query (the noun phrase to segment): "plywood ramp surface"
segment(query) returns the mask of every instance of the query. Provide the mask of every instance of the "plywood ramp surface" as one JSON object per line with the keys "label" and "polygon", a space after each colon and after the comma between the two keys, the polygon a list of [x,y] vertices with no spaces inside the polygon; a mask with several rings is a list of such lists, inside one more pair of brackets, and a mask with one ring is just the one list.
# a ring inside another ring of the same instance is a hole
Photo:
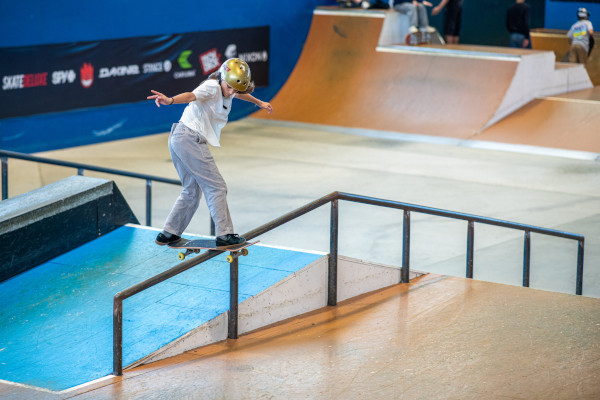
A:
{"label": "plywood ramp surface", "polygon": [[592,99],[599,94],[597,90],[589,90],[575,95],[536,99],[510,116],[490,127],[475,138],[479,140],[508,143],[517,143],[526,145],[557,148],[596,153],[600,153],[600,101]]}
{"label": "plywood ramp surface", "polygon": [[403,54],[376,51],[384,18],[373,18],[315,14],[304,49],[295,69],[282,89],[272,101],[274,114],[257,113],[254,117],[381,130],[461,137],[469,137],[489,120],[501,103],[518,65],[515,59],[504,61],[437,56],[426,54]]}
{"label": "plywood ramp surface", "polygon": [[73,395],[77,398],[88,399],[111,397],[133,399],[153,397],[218,399],[223,398],[330,399],[401,398],[412,399],[519,398],[588,399],[600,397],[600,300],[472,280],[434,275],[428,275],[412,281],[410,285],[397,285],[340,303],[337,308],[325,308],[242,336],[236,341],[226,341],[188,352],[183,355],[127,371],[123,377],[103,382]]}
{"label": "plywood ramp surface", "polygon": [[[499,47],[462,45],[422,46],[381,45],[382,30],[389,13],[331,13],[314,13],[310,31],[301,57],[285,85],[272,101],[274,114],[256,113],[252,117],[257,118],[405,133],[412,133],[461,139],[491,141],[600,152],[600,141],[589,127],[596,123],[600,109],[600,103],[577,107],[567,103],[536,101],[539,97],[555,96],[584,89],[591,90],[591,81],[582,65],[556,62],[552,52]],[[542,113],[548,118],[541,124],[537,105],[544,102]],[[499,121],[503,121],[501,128],[494,128]],[[562,121],[569,119],[569,129]]]}

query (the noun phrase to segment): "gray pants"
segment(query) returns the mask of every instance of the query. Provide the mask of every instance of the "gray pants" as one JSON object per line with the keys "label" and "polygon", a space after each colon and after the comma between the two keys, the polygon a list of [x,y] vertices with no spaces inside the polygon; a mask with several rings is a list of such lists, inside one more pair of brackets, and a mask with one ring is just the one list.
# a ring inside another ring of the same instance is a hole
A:
{"label": "gray pants", "polygon": [[181,122],[172,126],[168,145],[174,165],[183,185],[183,190],[174,205],[165,223],[164,230],[170,233],[180,236],[188,226],[199,205],[203,192],[205,195],[207,204],[215,224],[216,235],[219,236],[233,233],[233,226],[226,198],[227,192],[227,186],[218,169],[208,147],[206,140],[203,136],[189,128]]}
{"label": "gray pants", "polygon": [[418,27],[423,29],[428,27],[428,18],[427,11],[424,5],[420,3],[415,7],[412,2],[407,2],[405,3],[401,3],[394,6],[394,9],[400,13],[407,15],[409,19],[410,26]]}

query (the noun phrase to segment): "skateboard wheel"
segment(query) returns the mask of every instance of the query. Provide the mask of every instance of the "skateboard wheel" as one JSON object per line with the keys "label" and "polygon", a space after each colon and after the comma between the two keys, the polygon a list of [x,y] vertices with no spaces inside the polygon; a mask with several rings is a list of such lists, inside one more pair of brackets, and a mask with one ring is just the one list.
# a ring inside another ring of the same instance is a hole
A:
{"label": "skateboard wheel", "polygon": [[241,252],[243,256],[247,256],[248,254],[248,249],[244,248]]}
{"label": "skateboard wheel", "polygon": [[185,258],[185,254],[183,253],[179,253],[178,255],[178,259],[180,260],[184,260]]}
{"label": "skateboard wheel", "polygon": [[233,257],[232,255],[228,255],[227,257],[226,255],[226,260],[228,263],[232,263],[233,261]]}

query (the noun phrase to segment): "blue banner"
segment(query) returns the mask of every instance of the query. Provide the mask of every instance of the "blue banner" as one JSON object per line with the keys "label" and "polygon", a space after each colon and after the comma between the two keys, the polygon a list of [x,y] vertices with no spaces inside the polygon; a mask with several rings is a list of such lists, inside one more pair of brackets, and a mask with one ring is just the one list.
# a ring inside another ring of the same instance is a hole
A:
{"label": "blue banner", "polygon": [[0,75],[1,79],[0,102],[0,119],[85,108],[143,101],[152,89],[171,95],[191,91],[212,73],[228,58],[238,57],[248,61],[256,87],[269,85],[269,26],[261,27],[160,36],[24,47],[0,48]]}

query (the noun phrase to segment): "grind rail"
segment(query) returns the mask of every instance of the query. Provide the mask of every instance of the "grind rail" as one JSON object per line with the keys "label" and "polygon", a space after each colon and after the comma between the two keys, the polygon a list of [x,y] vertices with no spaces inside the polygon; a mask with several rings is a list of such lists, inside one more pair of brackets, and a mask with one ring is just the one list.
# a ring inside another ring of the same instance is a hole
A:
{"label": "grind rail", "polygon": [[[410,268],[410,247],[411,213],[419,213],[467,221],[466,277],[473,279],[474,243],[474,224],[479,223],[524,231],[523,286],[529,287],[531,244],[531,233],[536,233],[574,240],[578,241],[576,295],[582,295],[584,248],[584,236],[566,232],[445,210],[339,192],[334,192],[305,205],[242,235],[249,240],[261,235],[310,212],[326,204],[331,203],[330,222],[330,249],[328,265],[328,306],[335,306],[337,302],[338,221],[339,200],[347,201],[395,209],[403,210],[403,244],[400,283],[408,283]],[[120,376],[123,372],[122,360],[123,344],[123,301],[128,298],[210,259],[225,251],[207,251],[157,275],[117,293],[113,300],[113,375]],[[235,256],[230,266],[230,308],[228,314],[228,339],[238,339],[238,260]]]}
{"label": "grind rail", "polygon": [[[101,167],[85,164],[45,158],[11,151],[0,150],[1,173],[2,179],[2,200],[8,199],[8,159],[10,158],[46,164],[77,169],[77,174],[83,176],[85,170],[140,179],[146,180],[146,225],[151,227],[152,215],[152,183],[157,182],[181,186],[181,182],[178,180],[160,177],[144,174]],[[213,220],[211,218],[210,227],[211,235],[214,235],[215,229]]]}

